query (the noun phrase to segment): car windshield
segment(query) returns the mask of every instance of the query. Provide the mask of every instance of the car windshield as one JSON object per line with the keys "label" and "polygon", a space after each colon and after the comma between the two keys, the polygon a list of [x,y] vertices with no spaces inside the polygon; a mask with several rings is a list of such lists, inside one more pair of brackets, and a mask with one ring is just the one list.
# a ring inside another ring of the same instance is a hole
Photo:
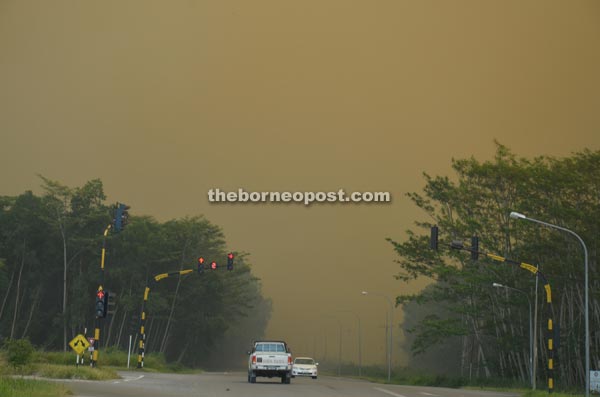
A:
{"label": "car windshield", "polygon": [[297,358],[294,363],[297,364],[306,364],[310,365],[314,364],[314,360],[309,358]]}
{"label": "car windshield", "polygon": [[285,349],[284,344],[280,343],[260,343],[256,345],[255,351],[260,352],[285,352]]}

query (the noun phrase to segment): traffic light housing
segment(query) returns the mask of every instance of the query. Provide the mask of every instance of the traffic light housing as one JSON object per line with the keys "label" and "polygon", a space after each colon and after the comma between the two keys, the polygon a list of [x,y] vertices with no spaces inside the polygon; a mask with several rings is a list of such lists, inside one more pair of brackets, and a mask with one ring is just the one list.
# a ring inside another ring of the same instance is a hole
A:
{"label": "traffic light housing", "polygon": [[108,310],[108,292],[105,291],[101,288],[97,291],[96,296],[95,313],[97,318],[106,318]]}
{"label": "traffic light housing", "polygon": [[471,241],[471,259],[475,261],[478,260],[479,252],[479,240],[477,236],[472,236]]}
{"label": "traffic light housing", "polygon": [[437,226],[438,225],[431,227],[430,242],[430,248],[434,250],[438,250],[438,232],[439,230]]}
{"label": "traffic light housing", "polygon": [[129,223],[129,215],[128,211],[131,207],[125,204],[121,203],[117,203],[116,211],[115,212],[115,216],[113,220],[114,228],[115,232],[119,232],[123,230],[125,226]]}
{"label": "traffic light housing", "polygon": [[197,263],[197,265],[198,273],[201,274],[204,272],[204,264],[205,260],[203,257],[199,257]]}
{"label": "traffic light housing", "polygon": [[211,262],[210,266],[211,270],[217,270],[217,266],[218,267],[216,262],[212,261],[214,262]]}
{"label": "traffic light housing", "polygon": [[228,271],[232,271],[233,269],[234,256],[233,253],[229,253],[227,257],[227,269]]}

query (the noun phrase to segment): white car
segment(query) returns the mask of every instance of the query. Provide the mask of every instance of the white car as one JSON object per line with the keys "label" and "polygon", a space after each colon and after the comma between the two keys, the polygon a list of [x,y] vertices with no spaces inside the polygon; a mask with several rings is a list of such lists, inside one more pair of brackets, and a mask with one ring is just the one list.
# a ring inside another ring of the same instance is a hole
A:
{"label": "white car", "polygon": [[314,379],[317,379],[318,373],[318,368],[317,370],[318,363],[315,363],[314,359],[307,357],[296,357],[293,363],[292,370],[292,377],[299,376],[310,376]]}

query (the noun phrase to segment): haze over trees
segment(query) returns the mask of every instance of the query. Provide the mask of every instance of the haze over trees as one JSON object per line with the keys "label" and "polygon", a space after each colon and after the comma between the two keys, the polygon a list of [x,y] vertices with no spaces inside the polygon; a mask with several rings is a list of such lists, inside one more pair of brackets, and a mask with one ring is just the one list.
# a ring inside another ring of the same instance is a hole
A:
{"label": "haze over trees", "polygon": [[[139,316],[145,286],[151,287],[147,307],[146,333],[147,337],[146,352],[162,352],[168,360],[194,366],[210,364],[227,366],[232,363],[214,361],[215,349],[225,346],[239,346],[242,353],[253,339],[262,336],[271,312],[271,302],[262,297],[260,281],[252,275],[246,254],[237,252],[234,271],[229,272],[224,269],[228,248],[221,229],[201,216],[159,222],[150,216],[133,216],[122,233],[109,233],[106,243],[105,276],[104,287],[116,297],[109,316],[101,322],[101,350],[111,346],[127,350],[130,334],[136,336],[139,329]],[[0,339],[15,339],[28,338],[34,345],[49,350],[67,350],[67,341],[87,329],[87,334],[92,336],[94,325],[94,297],[100,281],[100,266],[103,232],[112,221],[114,205],[106,203],[102,182],[96,178],[75,189],[41,176],[44,195],[38,196],[29,191],[14,197],[0,196]],[[213,272],[209,270],[200,275],[195,271],[198,256],[218,262],[223,268]],[[193,268],[193,273],[182,277],[172,276],[157,283],[152,280],[155,274]],[[239,357],[229,356],[238,365]]]}
{"label": "haze over trees", "polygon": [[[427,313],[416,317],[412,327],[412,353],[419,354],[437,346],[459,341],[458,360],[461,375],[468,377],[507,377],[527,382],[529,374],[529,312],[526,296],[509,290],[492,288],[492,283],[496,282],[525,291],[534,303],[535,275],[516,266],[479,257],[477,261],[472,260],[468,252],[447,248],[452,240],[463,240],[468,247],[472,236],[479,236],[479,250],[537,266],[548,277],[553,293],[553,319],[561,334],[555,357],[554,380],[558,387],[581,387],[585,381],[584,318],[584,257],[581,245],[573,236],[529,222],[512,220],[509,215],[512,210],[572,230],[583,238],[589,251],[591,356],[592,370],[599,361],[600,289],[597,264],[600,229],[600,152],[587,150],[565,158],[540,157],[532,159],[518,158],[506,147],[498,144],[494,161],[480,162],[473,158],[452,161],[455,177],[425,175],[426,184],[422,193],[408,194],[414,203],[430,216],[430,221],[416,223],[417,230],[408,231],[410,237],[404,242],[390,241],[399,256],[398,263],[401,269],[397,277],[400,282],[407,283],[418,278],[429,278],[433,283],[419,294],[397,297],[397,304],[412,302],[422,304]],[[538,380],[546,380],[547,352],[545,340],[547,313],[543,288],[540,282],[537,313]],[[429,249],[429,232],[432,225],[439,225],[439,251]]]}

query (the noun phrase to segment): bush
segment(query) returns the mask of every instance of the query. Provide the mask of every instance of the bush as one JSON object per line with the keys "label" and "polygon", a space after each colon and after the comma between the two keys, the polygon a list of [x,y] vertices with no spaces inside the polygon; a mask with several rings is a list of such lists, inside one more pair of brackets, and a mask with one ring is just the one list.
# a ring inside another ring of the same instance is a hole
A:
{"label": "bush", "polygon": [[4,346],[7,351],[7,362],[11,365],[16,369],[24,366],[30,363],[32,360],[34,349],[29,340],[25,339],[7,339],[4,344]]}

